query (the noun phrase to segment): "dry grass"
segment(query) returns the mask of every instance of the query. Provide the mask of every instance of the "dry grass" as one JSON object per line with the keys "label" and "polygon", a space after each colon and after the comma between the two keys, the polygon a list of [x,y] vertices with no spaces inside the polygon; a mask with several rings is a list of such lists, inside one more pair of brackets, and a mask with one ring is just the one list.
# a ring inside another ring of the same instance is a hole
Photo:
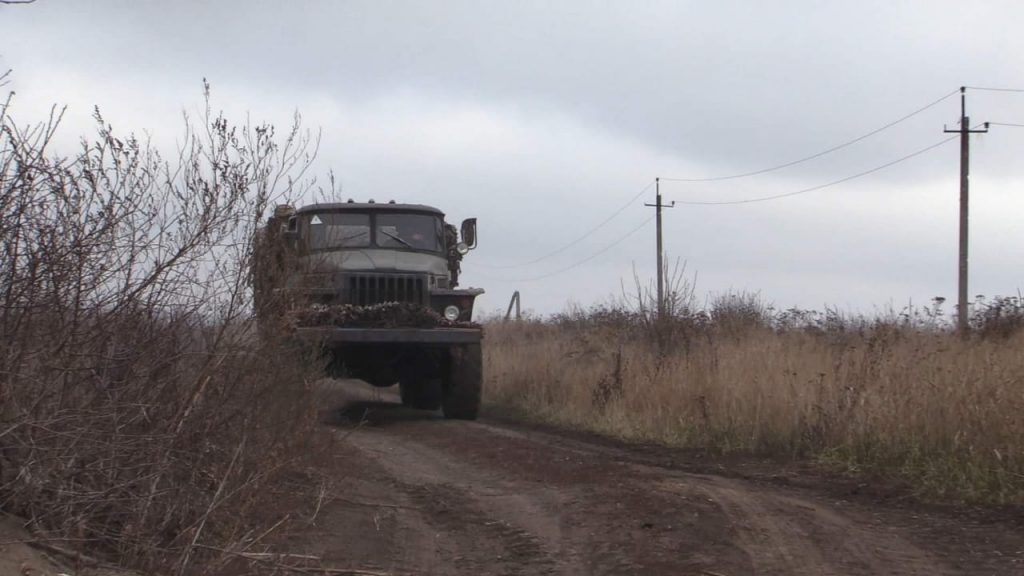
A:
{"label": "dry grass", "polygon": [[488,325],[485,354],[487,400],[490,404],[561,425],[588,429],[618,437],[717,450],[829,459],[853,470],[869,470],[903,478],[930,494],[969,500],[1024,504],[1024,333],[963,339],[943,329],[880,321],[855,325],[832,322],[829,331],[813,326],[778,328],[770,320],[719,324],[708,315],[700,315],[661,349],[643,326],[620,322],[536,322]]}

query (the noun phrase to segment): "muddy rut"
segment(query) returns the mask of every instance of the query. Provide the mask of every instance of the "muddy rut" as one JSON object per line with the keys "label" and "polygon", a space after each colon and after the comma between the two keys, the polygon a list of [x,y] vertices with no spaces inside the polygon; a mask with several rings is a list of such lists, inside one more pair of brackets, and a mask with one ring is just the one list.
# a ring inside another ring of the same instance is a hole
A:
{"label": "muddy rut", "polygon": [[358,383],[343,382],[329,417],[336,434],[343,436],[334,455],[338,481],[317,519],[317,531],[305,544],[328,563],[390,574],[483,574],[536,575],[617,574],[735,576],[746,575],[1024,575],[1024,526],[1009,514],[984,518],[966,511],[925,509],[852,494],[822,478],[781,479],[773,475],[741,474],[720,463],[691,462],[678,451],[651,447],[637,448],[606,441],[499,421],[449,422],[436,415],[402,409],[392,395],[369,391]]}

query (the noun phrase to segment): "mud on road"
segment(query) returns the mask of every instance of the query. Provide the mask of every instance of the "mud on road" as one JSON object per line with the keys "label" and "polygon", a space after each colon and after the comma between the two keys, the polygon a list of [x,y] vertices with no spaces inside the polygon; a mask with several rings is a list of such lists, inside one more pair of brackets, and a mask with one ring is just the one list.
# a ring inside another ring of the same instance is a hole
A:
{"label": "mud on road", "polygon": [[739,576],[744,575],[1024,575],[1024,523],[1010,514],[987,514],[964,509],[935,509],[869,493],[860,485],[797,472],[764,473],[763,467],[708,461],[683,452],[657,447],[636,447],[605,440],[483,418],[476,422],[445,421],[437,415],[403,409],[393,395],[372,391],[357,382],[342,382],[328,416],[336,434],[344,436],[334,454],[337,482],[317,518],[317,529],[305,545],[330,564],[395,574],[564,574],[568,575],[611,574]]}

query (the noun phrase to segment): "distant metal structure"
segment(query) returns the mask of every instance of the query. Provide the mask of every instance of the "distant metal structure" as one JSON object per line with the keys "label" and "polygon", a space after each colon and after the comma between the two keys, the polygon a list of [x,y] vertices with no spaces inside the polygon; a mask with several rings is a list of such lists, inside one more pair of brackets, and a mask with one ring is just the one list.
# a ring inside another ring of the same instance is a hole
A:
{"label": "distant metal structure", "polygon": [[511,299],[504,319],[506,322],[510,320],[511,315],[514,305],[515,311],[515,317],[516,321],[521,320],[520,297],[520,293],[517,289],[513,294]]}

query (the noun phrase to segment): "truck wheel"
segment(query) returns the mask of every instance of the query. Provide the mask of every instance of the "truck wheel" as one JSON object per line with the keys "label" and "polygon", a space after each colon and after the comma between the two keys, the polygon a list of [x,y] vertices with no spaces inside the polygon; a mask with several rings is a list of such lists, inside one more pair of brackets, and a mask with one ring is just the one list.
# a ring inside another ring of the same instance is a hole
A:
{"label": "truck wheel", "polygon": [[436,410],[441,406],[439,381],[421,378],[408,378],[399,381],[399,391],[402,405],[421,410]]}
{"label": "truck wheel", "polygon": [[442,407],[445,418],[453,419],[476,420],[481,400],[482,376],[482,352],[479,343],[451,348],[449,372],[443,398]]}

